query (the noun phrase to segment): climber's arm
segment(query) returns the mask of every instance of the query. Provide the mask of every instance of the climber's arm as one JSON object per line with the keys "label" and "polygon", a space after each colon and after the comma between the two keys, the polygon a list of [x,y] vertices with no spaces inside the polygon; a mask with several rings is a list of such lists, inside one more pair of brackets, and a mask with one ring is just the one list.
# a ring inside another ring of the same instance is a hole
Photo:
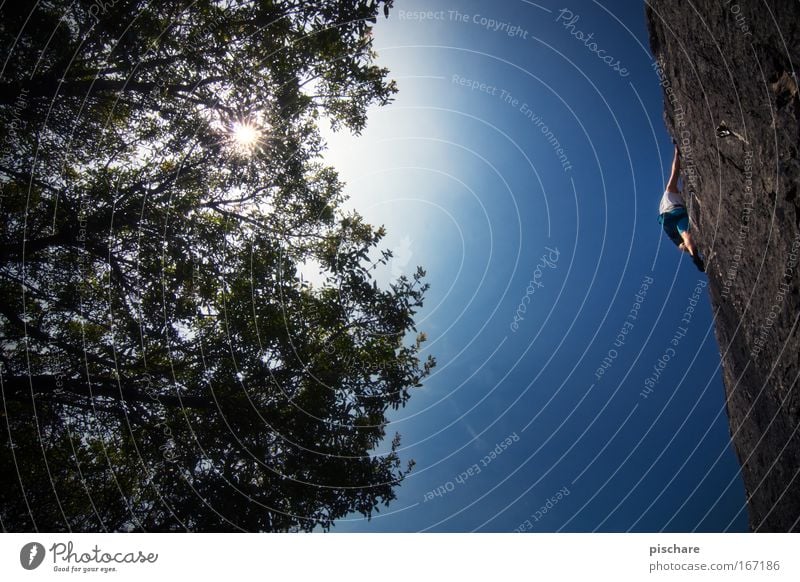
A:
{"label": "climber's arm", "polygon": [[676,144],[675,149],[671,175],[668,183],[665,190],[672,192],[680,192],[678,186],[678,182],[680,175],[680,153]]}

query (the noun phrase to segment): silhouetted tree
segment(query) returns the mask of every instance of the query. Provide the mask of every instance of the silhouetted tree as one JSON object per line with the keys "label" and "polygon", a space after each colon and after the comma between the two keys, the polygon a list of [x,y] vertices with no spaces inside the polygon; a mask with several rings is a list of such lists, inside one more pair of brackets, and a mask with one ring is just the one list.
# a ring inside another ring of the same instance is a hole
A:
{"label": "silhouetted tree", "polygon": [[[409,339],[426,288],[422,269],[381,289],[373,279],[374,268],[392,256],[378,247],[385,233],[340,210],[344,191],[335,171],[322,163],[317,118],[327,116],[334,126],[361,132],[370,104],[387,104],[396,90],[385,69],[375,66],[370,29],[382,9],[388,16],[391,0],[102,2],[64,0],[37,4],[32,13],[26,3],[4,3],[0,39],[9,52],[0,83],[2,243],[0,250],[0,328],[2,335],[3,446],[1,456],[0,519],[5,530],[312,530],[354,511],[368,516],[395,497],[394,489],[410,468],[399,461],[397,434],[384,455],[373,452],[384,439],[388,408],[401,408],[435,363],[419,357],[423,333]],[[316,287],[302,282],[300,267],[318,264],[326,282]],[[249,146],[234,140],[236,126],[254,140]]]}

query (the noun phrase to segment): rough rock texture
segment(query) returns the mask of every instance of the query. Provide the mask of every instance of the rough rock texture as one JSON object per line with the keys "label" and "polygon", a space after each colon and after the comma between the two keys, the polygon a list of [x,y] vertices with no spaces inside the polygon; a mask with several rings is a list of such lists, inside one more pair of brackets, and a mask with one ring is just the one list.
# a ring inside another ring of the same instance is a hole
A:
{"label": "rough rock texture", "polygon": [[646,12],[656,75],[664,88],[666,125],[681,147],[690,189],[690,213],[702,252],[715,254],[708,271],[712,307],[716,315],[716,333],[722,357],[731,435],[741,466],[748,498],[750,526],[753,531],[800,531],[800,324],[800,265],[796,263],[800,245],[800,155],[800,101],[797,94],[800,71],[800,3],[796,0],[646,0]]}

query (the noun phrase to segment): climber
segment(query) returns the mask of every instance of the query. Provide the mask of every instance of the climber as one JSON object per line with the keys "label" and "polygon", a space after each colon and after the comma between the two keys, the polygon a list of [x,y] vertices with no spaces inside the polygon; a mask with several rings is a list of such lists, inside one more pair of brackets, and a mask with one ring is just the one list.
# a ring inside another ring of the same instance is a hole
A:
{"label": "climber", "polygon": [[689,218],[682,193],[678,187],[678,182],[680,174],[680,152],[676,143],[670,179],[662,196],[659,207],[659,220],[668,236],[681,250],[689,253],[695,265],[700,271],[705,272],[705,265],[697,247],[690,232]]}

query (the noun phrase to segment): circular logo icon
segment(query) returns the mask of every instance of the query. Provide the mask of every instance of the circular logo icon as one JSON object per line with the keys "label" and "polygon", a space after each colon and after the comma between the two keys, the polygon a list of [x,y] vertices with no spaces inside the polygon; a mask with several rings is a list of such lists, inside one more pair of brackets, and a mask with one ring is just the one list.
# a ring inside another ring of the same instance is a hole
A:
{"label": "circular logo icon", "polygon": [[30,542],[23,546],[20,552],[20,562],[23,568],[27,570],[33,570],[40,566],[45,557],[45,549],[42,544],[35,542]]}

